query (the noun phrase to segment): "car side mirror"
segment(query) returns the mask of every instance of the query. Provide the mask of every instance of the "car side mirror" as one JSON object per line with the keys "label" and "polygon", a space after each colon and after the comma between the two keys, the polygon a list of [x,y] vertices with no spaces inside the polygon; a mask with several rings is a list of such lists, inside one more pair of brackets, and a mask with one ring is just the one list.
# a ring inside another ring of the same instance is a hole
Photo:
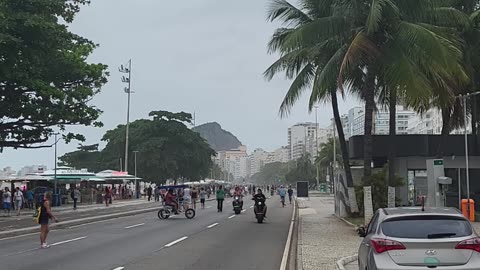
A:
{"label": "car side mirror", "polygon": [[365,237],[367,235],[365,226],[362,225],[362,226],[357,227],[356,232],[357,230],[357,234],[360,236],[358,237]]}

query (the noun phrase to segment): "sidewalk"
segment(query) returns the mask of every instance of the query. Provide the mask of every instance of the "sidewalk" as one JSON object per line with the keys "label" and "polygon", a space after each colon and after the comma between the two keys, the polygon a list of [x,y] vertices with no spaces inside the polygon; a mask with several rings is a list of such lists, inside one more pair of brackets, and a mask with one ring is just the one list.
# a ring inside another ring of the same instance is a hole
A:
{"label": "sidewalk", "polygon": [[353,227],[348,225],[333,215],[334,207],[333,196],[312,197],[305,199],[297,199],[299,210],[299,225],[297,255],[297,265],[299,270],[329,270],[336,269],[336,261],[343,257],[354,255],[357,251],[361,239],[357,235]]}
{"label": "sidewalk", "polygon": [[[61,222],[88,217],[119,213],[134,210],[155,209],[161,206],[160,202],[149,201],[142,199],[136,200],[123,200],[113,201],[113,204],[108,207],[102,204],[78,205],[77,210],[73,210],[73,205],[67,205],[59,207],[53,207],[52,210],[54,214]],[[16,216],[16,212],[11,211],[11,217],[3,216],[3,210],[1,210],[0,223],[0,232],[8,231],[30,227],[35,225],[32,215],[34,210],[24,209],[21,216]]]}

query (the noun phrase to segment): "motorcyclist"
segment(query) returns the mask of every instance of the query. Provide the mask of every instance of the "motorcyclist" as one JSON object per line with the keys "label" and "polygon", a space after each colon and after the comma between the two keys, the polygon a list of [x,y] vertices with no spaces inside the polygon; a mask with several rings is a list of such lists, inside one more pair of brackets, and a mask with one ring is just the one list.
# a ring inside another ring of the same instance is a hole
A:
{"label": "motorcyclist", "polygon": [[[261,189],[260,188],[256,191],[258,192],[253,196],[252,200],[256,201],[254,202],[260,201],[263,202],[264,206],[264,217],[266,218],[267,207],[265,203],[266,199],[265,195],[263,194]],[[257,205],[255,202],[255,212],[257,211]]]}
{"label": "motorcyclist", "polygon": [[172,207],[175,214],[178,214],[178,208],[179,210],[178,203],[176,200],[176,195],[175,197],[173,188],[170,188],[165,196],[165,205],[167,205]]}
{"label": "motorcyclist", "polygon": [[241,188],[237,186],[236,188],[235,186],[234,192],[233,194],[234,198],[238,196],[239,198],[240,204],[241,202],[241,206],[243,209],[243,194]]}

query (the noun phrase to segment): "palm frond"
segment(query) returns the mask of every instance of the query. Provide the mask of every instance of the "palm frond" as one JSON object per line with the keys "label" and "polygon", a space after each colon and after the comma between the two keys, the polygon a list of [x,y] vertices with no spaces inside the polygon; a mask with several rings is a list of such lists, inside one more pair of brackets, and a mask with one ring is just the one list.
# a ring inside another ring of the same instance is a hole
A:
{"label": "palm frond", "polygon": [[398,14],[398,9],[396,5],[391,1],[393,0],[372,0],[372,1],[366,23],[367,34],[371,34],[377,31],[384,14],[383,13],[384,8],[388,7],[391,10],[396,14]]}
{"label": "palm frond", "polygon": [[332,15],[333,8],[335,3],[335,0],[303,0],[302,3],[303,8],[308,15],[312,18],[317,18],[326,17]]}
{"label": "palm frond", "polygon": [[380,54],[379,48],[368,38],[364,31],[359,31],[351,42],[347,51],[345,54],[340,67],[337,79],[337,84],[341,91],[343,91],[344,78],[348,70],[356,66],[364,66],[368,63],[373,61],[373,59],[377,58]]}
{"label": "palm frond", "polygon": [[332,90],[336,92],[337,86],[337,78],[340,67],[341,62],[347,50],[347,46],[344,45],[337,50],[337,51],[333,53],[331,57],[325,65],[319,65],[313,84],[312,91],[309,101],[309,111],[312,111],[313,107],[320,101],[324,101],[325,102],[329,100],[329,96]]}
{"label": "palm frond", "polygon": [[283,23],[294,27],[313,21],[310,17],[301,10],[297,8],[285,0],[271,0],[267,13],[267,20],[270,21],[280,20]]}
{"label": "palm frond", "polygon": [[307,64],[299,73],[295,79],[292,83],[284,98],[279,110],[280,115],[282,118],[288,115],[295,102],[297,101],[305,89],[311,84],[313,79],[315,75],[315,67],[311,64]]}
{"label": "palm frond", "polygon": [[278,72],[286,71],[286,77],[289,79],[293,79],[303,68],[306,64],[310,62],[309,54],[311,53],[311,49],[307,48],[308,49],[298,49],[294,51],[288,53],[282,56],[269,67],[265,70],[263,74],[266,79],[271,80]]}
{"label": "palm frond", "polygon": [[453,7],[439,7],[435,8],[431,11],[432,23],[437,26],[454,27],[468,27],[470,24],[470,19],[468,15],[457,9]]}
{"label": "palm frond", "polygon": [[281,52],[281,53],[285,52],[283,48],[284,48],[284,45],[285,41],[290,33],[291,33],[296,30],[293,28],[277,28],[267,44],[268,52],[270,54],[277,52]]}

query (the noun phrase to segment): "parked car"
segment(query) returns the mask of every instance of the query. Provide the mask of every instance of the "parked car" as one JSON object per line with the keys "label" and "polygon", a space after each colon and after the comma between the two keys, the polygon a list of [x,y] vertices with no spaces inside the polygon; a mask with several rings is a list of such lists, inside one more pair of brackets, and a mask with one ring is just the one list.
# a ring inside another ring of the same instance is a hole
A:
{"label": "parked car", "polygon": [[360,236],[364,238],[358,250],[358,262],[360,270],[423,270],[427,269],[458,270],[480,269],[480,239],[472,227],[470,222],[455,208],[436,208],[407,207],[403,208],[386,208],[377,210],[367,228],[361,227],[358,231]]}

